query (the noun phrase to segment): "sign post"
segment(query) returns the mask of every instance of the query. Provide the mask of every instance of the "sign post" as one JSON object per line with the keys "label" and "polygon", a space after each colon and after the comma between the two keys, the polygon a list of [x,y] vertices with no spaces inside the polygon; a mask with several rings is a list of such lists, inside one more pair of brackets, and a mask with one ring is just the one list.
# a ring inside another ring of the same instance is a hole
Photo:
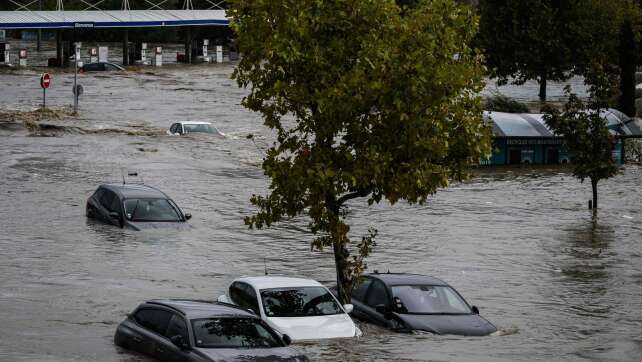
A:
{"label": "sign post", "polygon": [[43,90],[43,111],[46,107],[46,89],[50,87],[51,83],[51,78],[50,74],[46,73],[45,73],[41,75],[40,82],[41,87]]}
{"label": "sign post", "polygon": [[74,113],[77,113],[78,107],[78,97],[79,95],[77,91],[78,88],[77,85],[78,63],[80,59],[80,51],[81,43],[77,42],[75,45],[75,52],[74,61],[75,65],[74,82],[73,91],[72,89],[74,96]]}

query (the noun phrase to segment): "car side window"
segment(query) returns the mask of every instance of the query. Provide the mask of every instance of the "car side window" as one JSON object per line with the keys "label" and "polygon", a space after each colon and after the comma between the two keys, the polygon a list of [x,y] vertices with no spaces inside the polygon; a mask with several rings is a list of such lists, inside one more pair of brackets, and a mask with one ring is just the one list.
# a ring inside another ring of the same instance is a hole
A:
{"label": "car side window", "polygon": [[105,192],[104,189],[98,189],[94,194],[94,198],[99,201],[101,201],[100,200],[104,193]]}
{"label": "car side window", "polygon": [[258,306],[257,296],[253,288],[249,285],[245,283],[239,282],[234,282],[230,287],[229,294],[232,301],[243,308],[253,310],[255,313],[260,314]]}
{"label": "car side window", "polygon": [[372,283],[373,280],[370,278],[362,278],[357,286],[353,291],[352,294],[352,298],[362,302],[364,301],[366,294],[366,293],[368,289]]}
{"label": "car side window", "polygon": [[111,207],[114,197],[115,199],[115,194],[108,190],[104,190],[104,192],[100,198],[99,200],[101,205],[106,209],[111,211]]}
{"label": "car side window", "polygon": [[385,285],[380,281],[376,280],[372,282],[372,285],[368,291],[366,299],[366,304],[374,309],[378,305],[382,304],[387,306],[389,303],[387,291]]}
{"label": "car side window", "polygon": [[114,66],[110,64],[104,64],[106,70],[109,71],[114,71],[119,69]]}
{"label": "car side window", "polygon": [[114,196],[110,205],[109,210],[115,212],[121,213],[121,209],[122,210],[120,198],[114,195]]}
{"label": "car side window", "polygon": [[174,313],[169,322],[166,333],[164,334],[167,338],[171,338],[177,335],[181,335],[184,341],[187,342],[189,341],[187,327],[184,318]]}
{"label": "car side window", "polygon": [[168,324],[173,313],[164,310],[158,309],[146,308],[140,310],[136,312],[134,318],[137,323],[143,327],[160,335],[164,335],[167,330]]}

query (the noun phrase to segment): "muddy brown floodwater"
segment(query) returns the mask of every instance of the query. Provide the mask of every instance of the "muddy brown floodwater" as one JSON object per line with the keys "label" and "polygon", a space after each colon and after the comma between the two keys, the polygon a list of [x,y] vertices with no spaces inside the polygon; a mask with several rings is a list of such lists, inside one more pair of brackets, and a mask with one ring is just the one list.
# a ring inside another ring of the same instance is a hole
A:
{"label": "muddy brown floodwater", "polygon": [[[304,220],[296,220],[265,231],[247,230],[241,219],[253,211],[249,196],[266,191],[267,181],[259,168],[262,154],[245,136],[254,133],[258,147],[265,147],[272,138],[257,116],[243,109],[239,103],[245,93],[229,77],[233,65],[166,68],[116,74],[80,75],[85,92],[80,101],[80,116],[44,121],[40,132],[33,133],[19,123],[0,122],[0,361],[131,361],[144,359],[113,346],[112,337],[118,323],[141,301],[153,298],[176,297],[215,299],[238,275],[263,274],[265,258],[271,272],[308,277],[331,283],[334,275],[333,260],[329,253],[311,253]],[[551,361],[612,360],[638,360],[642,352],[642,193],[640,186],[642,167],[626,166],[618,176],[600,184],[601,210],[594,220],[586,208],[590,187],[577,181],[564,169],[533,169],[484,172],[470,182],[443,190],[423,206],[352,203],[351,223],[356,235],[375,225],[380,232],[374,255],[369,260],[370,270],[426,273],[447,280],[503,332],[499,336],[475,338],[394,333],[361,323],[365,336],[352,340],[305,344],[298,346],[313,360]],[[147,183],[165,190],[185,211],[194,215],[191,230],[133,232],[95,223],[85,218],[85,201],[101,182],[118,180],[125,171],[137,171]],[[40,101],[39,71],[27,70],[0,74],[0,111],[36,109]],[[171,137],[163,133],[173,120],[212,120],[227,138]],[[58,109],[70,105],[73,74],[54,72],[47,104]]]}

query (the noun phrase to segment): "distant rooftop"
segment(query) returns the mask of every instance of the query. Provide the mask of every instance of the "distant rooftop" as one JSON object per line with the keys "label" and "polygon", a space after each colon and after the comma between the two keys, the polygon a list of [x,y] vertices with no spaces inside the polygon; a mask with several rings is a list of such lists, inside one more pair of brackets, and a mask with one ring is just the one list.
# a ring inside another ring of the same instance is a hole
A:
{"label": "distant rooftop", "polygon": [[88,10],[86,11],[0,11],[0,29],[35,29],[39,28],[46,29],[85,28],[130,28],[153,27],[191,26],[228,26],[229,22],[226,16],[225,10],[128,10],[124,11],[118,10]]}

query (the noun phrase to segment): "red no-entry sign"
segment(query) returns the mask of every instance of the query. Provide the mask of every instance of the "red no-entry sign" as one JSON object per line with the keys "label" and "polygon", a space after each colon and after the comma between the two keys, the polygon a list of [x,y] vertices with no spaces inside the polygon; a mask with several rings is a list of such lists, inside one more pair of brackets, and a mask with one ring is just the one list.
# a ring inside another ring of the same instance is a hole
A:
{"label": "red no-entry sign", "polygon": [[51,78],[50,74],[46,73],[43,73],[40,79],[40,83],[42,88],[45,89],[49,88],[51,83]]}

